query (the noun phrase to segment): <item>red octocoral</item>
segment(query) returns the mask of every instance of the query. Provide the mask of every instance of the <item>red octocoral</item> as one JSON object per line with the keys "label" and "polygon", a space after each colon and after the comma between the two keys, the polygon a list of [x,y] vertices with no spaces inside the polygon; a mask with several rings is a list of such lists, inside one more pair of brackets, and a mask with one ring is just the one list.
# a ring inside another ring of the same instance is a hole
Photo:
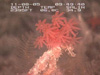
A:
{"label": "red octocoral", "polygon": [[41,75],[39,74],[46,75],[51,75],[55,73],[56,71],[57,73],[57,59],[61,56],[63,48],[66,52],[67,50],[70,55],[71,53],[71,56],[75,57],[75,53],[72,51],[74,50],[73,45],[77,45],[75,44],[79,42],[77,41],[81,38],[79,37],[77,37],[78,31],[79,30],[81,29],[78,27],[78,23],[75,18],[72,19],[68,21],[64,16],[63,18],[63,14],[65,13],[60,13],[59,15],[59,12],[56,12],[55,15],[52,16],[52,22],[51,24],[46,22],[46,19],[42,21],[40,19],[39,21],[36,25],[37,27],[36,31],[37,29],[41,34],[42,35],[38,37],[35,42],[35,47],[39,46],[39,48],[44,46],[42,45],[46,45],[49,49],[50,48],[47,52],[43,52],[45,53],[39,58],[35,64],[30,70],[28,73],[28,75]]}
{"label": "red octocoral", "polygon": [[50,48],[57,47],[57,46],[61,47],[63,44],[64,46],[68,45],[72,44],[72,45],[78,42],[79,38],[77,38],[78,29],[79,31],[80,29],[78,26],[78,21],[74,18],[73,18],[70,20],[69,21],[64,17],[63,16],[64,13],[63,12],[59,14],[58,10],[55,14],[55,15],[52,16],[52,23],[51,24],[46,22],[46,19],[42,21],[40,19],[39,21],[36,25],[37,27],[36,31],[37,30],[43,35],[41,36],[36,39],[35,46],[38,47],[36,46],[42,47],[44,43],[48,48]]}
{"label": "red octocoral", "polygon": [[100,17],[95,17],[90,19],[89,18],[88,22],[91,26],[92,29],[96,29],[96,27],[100,25]]}

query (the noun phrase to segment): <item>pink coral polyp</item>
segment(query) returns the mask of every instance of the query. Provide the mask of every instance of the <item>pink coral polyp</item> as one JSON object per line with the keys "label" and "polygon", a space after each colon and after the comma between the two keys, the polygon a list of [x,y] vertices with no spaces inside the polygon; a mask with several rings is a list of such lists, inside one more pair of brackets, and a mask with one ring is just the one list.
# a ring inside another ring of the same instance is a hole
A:
{"label": "pink coral polyp", "polygon": [[58,46],[60,47],[64,45],[65,46],[69,44],[70,46],[70,44],[73,45],[77,43],[79,39],[79,36],[77,39],[77,34],[80,29],[78,26],[78,23],[75,18],[72,18],[72,19],[68,21],[65,16],[64,18],[63,15],[64,13],[63,12],[59,14],[58,10],[55,14],[55,15],[52,16],[52,23],[47,23],[45,18],[43,21],[39,20],[37,24],[36,23],[37,28],[36,30],[40,32],[42,35],[43,36],[38,37],[35,43],[36,48],[37,46],[42,47],[43,47],[43,43],[44,44],[49,48],[59,47]]}

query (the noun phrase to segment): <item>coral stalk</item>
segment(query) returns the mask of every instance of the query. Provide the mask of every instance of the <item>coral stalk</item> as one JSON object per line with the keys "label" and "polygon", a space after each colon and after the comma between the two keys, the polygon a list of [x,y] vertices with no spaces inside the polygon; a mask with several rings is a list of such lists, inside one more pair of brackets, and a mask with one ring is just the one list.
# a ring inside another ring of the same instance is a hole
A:
{"label": "coral stalk", "polygon": [[50,50],[49,49],[46,53],[45,51],[44,54],[39,58],[35,64],[30,70],[28,73],[28,75],[40,75],[42,73],[44,75],[49,75],[55,71],[56,71],[57,68],[56,63],[61,54],[62,54],[61,49],[60,47],[56,47],[58,48],[54,48]]}

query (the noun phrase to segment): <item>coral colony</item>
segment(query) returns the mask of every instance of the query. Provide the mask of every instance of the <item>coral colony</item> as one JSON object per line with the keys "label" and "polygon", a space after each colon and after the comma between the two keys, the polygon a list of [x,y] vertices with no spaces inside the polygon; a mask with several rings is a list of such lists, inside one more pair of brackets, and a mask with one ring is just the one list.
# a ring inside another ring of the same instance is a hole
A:
{"label": "coral colony", "polygon": [[[36,62],[34,66],[32,67],[28,73],[28,75],[51,75],[57,73],[57,61],[62,54],[62,52],[67,51],[69,55],[70,54],[73,57],[75,57],[76,54],[73,52],[74,48],[74,46],[80,41],[78,40],[82,37],[77,37],[78,33],[80,29],[78,26],[79,25],[77,20],[74,18],[73,18],[69,20],[65,19],[67,18],[63,16],[64,14],[64,12],[60,13],[58,11],[55,13],[56,14],[52,16],[52,21],[51,23],[47,23],[47,21],[45,18],[42,22],[40,19],[36,25],[37,26],[36,30],[40,32],[42,34],[38,37],[37,38],[34,44],[36,48],[37,47],[40,48],[44,46],[42,45],[46,45],[48,49]],[[60,73],[59,75],[61,75]]]}
{"label": "coral colony", "polygon": [[96,17],[92,18],[88,20],[88,24],[90,24],[92,29],[95,30],[98,25],[100,25],[100,17]]}

